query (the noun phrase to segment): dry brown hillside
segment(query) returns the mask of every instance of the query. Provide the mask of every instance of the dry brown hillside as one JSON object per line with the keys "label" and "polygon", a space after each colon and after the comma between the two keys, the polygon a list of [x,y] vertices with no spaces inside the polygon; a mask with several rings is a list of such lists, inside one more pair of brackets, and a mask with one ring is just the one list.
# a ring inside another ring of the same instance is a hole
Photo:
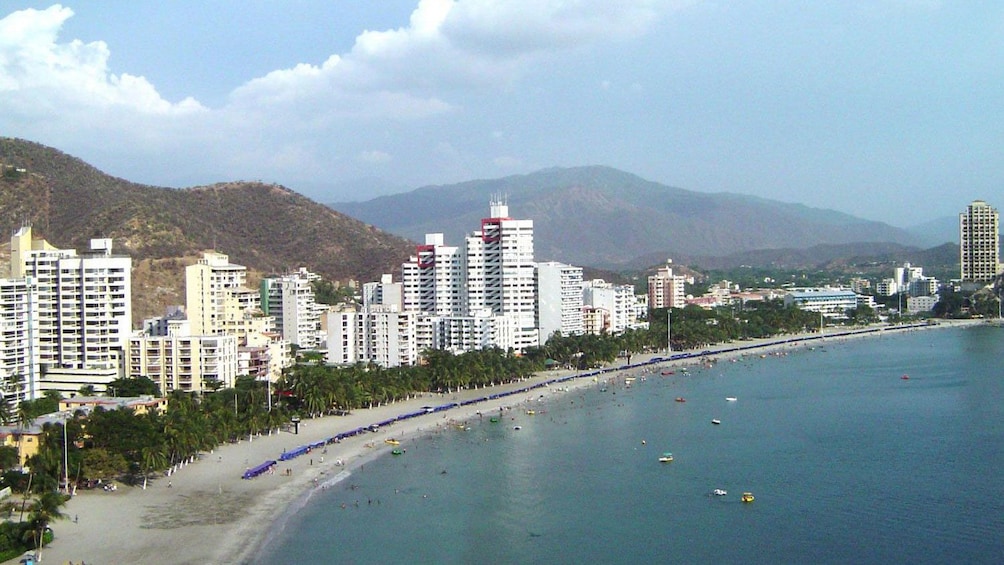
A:
{"label": "dry brown hillside", "polygon": [[178,189],[141,185],[105,174],[81,160],[44,145],[18,139],[0,138],[0,165],[4,165],[0,183],[0,220],[9,232],[29,222],[35,233],[59,247],[86,250],[92,237],[113,237],[115,252],[129,254],[134,260],[134,320],[161,314],[165,306],[184,303],[184,267],[197,259],[204,250],[215,249],[257,273],[279,272],[304,266],[330,280],[375,280],[383,273],[397,271],[412,249],[412,243],[346,216],[279,185],[250,182],[232,182],[186,189]]}

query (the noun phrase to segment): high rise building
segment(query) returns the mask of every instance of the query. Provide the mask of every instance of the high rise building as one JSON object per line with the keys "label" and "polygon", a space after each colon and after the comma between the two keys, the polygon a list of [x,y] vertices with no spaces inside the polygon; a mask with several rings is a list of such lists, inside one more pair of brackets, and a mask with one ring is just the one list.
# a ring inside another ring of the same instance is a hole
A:
{"label": "high rise building", "polygon": [[648,277],[649,291],[648,289],[649,306],[652,310],[663,308],[683,308],[685,304],[685,287],[686,277],[674,274],[671,266],[668,263],[665,267],[658,269],[655,275]]}
{"label": "high rise building", "polygon": [[264,314],[262,308],[260,291],[246,287],[246,266],[231,264],[227,255],[214,252],[206,252],[197,264],[186,267],[186,284],[187,310],[192,336],[222,335],[236,335],[238,346],[238,374],[263,379],[277,380],[281,375],[282,369],[292,364],[289,344],[276,329],[275,317]]}
{"label": "high rise building", "polygon": [[583,291],[582,268],[556,262],[543,262],[537,264],[538,327],[541,342],[545,343],[555,332],[559,332],[564,336],[584,334],[583,315]]}
{"label": "high rise building", "polygon": [[129,257],[112,255],[112,239],[91,239],[89,253],[78,256],[75,250],[60,250],[41,239],[33,239],[31,226],[25,226],[13,234],[11,242],[11,272],[14,279],[30,279],[37,289],[38,307],[38,358],[44,373],[54,377],[57,370],[103,370],[114,379],[120,367],[122,353],[132,330],[131,293],[131,261]]}
{"label": "high rise building", "polygon": [[425,314],[443,316],[462,315],[465,311],[463,285],[464,266],[463,261],[464,256],[457,247],[445,246],[443,233],[426,234],[424,245],[417,245],[415,255],[402,265],[403,303],[403,310]]}
{"label": "high rise building", "polygon": [[496,316],[504,316],[512,319],[517,329],[514,338],[517,352],[539,344],[539,337],[536,325],[536,287],[532,220],[517,220],[508,217],[508,206],[496,197],[490,204],[490,217],[482,219],[481,228],[465,239],[465,276],[466,310],[467,315],[486,309]]}
{"label": "high rise building", "polygon": [[999,212],[984,201],[977,200],[972,202],[960,216],[960,252],[961,278],[963,282],[990,283],[1000,271],[999,230]]}
{"label": "high rise building", "polygon": [[191,325],[192,335],[209,335],[223,333],[225,303],[233,291],[246,290],[246,267],[230,263],[228,255],[214,252],[206,252],[197,264],[186,267],[186,312]]}
{"label": "high rise building", "polygon": [[303,267],[296,272],[277,277],[268,277],[263,279],[261,285],[261,299],[262,309],[265,315],[274,317],[276,322],[276,331],[282,335],[283,339],[303,349],[317,349],[320,345],[320,322],[321,310],[317,307],[311,282],[320,278]]}
{"label": "high rise building", "polygon": [[39,396],[39,358],[38,305],[37,290],[33,281],[29,277],[19,279],[0,279],[0,342],[0,394],[14,406],[20,401],[34,399]]}

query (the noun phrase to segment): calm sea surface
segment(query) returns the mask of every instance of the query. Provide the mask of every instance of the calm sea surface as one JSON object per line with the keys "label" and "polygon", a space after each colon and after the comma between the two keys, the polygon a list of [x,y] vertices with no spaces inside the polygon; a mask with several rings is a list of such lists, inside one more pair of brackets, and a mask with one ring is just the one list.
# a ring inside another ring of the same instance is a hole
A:
{"label": "calm sea surface", "polygon": [[[259,563],[748,563],[1003,563],[1004,554],[1004,328],[978,327],[913,332],[839,342],[829,341],[763,359],[757,355],[673,375],[635,372],[638,379],[628,388],[622,383],[548,396],[533,403],[534,416],[512,409],[500,423],[473,420],[469,430],[452,429],[404,443],[405,455],[385,455],[310,499],[259,557]],[[656,462],[664,450],[675,454],[672,464]],[[752,505],[739,501],[743,490],[756,494]],[[709,496],[714,488],[727,489],[728,496]]]}

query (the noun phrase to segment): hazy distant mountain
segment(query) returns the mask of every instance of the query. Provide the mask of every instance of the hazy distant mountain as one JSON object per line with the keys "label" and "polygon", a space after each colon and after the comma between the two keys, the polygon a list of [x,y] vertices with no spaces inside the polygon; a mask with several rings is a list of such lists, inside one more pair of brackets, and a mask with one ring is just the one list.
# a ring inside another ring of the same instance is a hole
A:
{"label": "hazy distant mountain", "polygon": [[557,260],[582,265],[616,267],[636,263],[639,257],[723,256],[751,250],[789,248],[808,248],[816,245],[867,242],[888,242],[910,245],[918,241],[906,231],[882,223],[864,220],[843,213],[730,193],[700,193],[662,185],[610,167],[593,166],[570,168],[551,168],[530,174],[441,186],[427,186],[410,192],[359,202],[330,204],[333,208],[380,228],[420,242],[426,233],[444,232],[448,245],[461,245],[463,236],[480,226],[480,219],[487,216],[490,197],[497,194],[506,195],[511,217],[534,220],[536,257],[540,260]]}
{"label": "hazy distant mountain", "polygon": [[906,228],[906,230],[917,238],[919,242],[925,246],[934,246],[946,243],[953,243],[957,245],[960,243],[960,228],[958,216],[947,216]]}
{"label": "hazy distant mountain", "polygon": [[[674,262],[693,266],[701,270],[710,269],[729,269],[746,266],[812,270],[814,269],[856,271],[870,273],[875,269],[888,272],[886,276],[891,276],[891,265],[899,265],[908,262],[925,268],[925,273],[932,269],[941,272],[952,271],[953,277],[958,269],[959,257],[959,245],[948,243],[936,247],[924,249],[892,243],[871,243],[865,244],[853,243],[849,244],[822,244],[807,248],[788,248],[745,251],[725,256],[698,256],[682,255],[678,258],[674,258]],[[659,263],[661,255],[640,256],[628,266],[634,269],[643,269]]]}
{"label": "hazy distant mountain", "polygon": [[9,233],[28,221],[36,234],[61,248],[87,250],[90,237],[113,237],[114,251],[134,257],[134,315],[138,318],[162,313],[163,306],[184,303],[183,278],[185,265],[195,261],[204,250],[215,249],[229,255],[232,261],[264,274],[305,266],[331,280],[359,279],[363,281],[377,280],[380,274],[397,270],[413,247],[411,243],[337,212],[281,186],[251,182],[234,182],[187,189],[175,189],[146,186],[111,177],[78,159],[51,148],[23,140],[0,138],[0,163],[25,169],[24,174],[7,168],[0,179],[0,220]]}

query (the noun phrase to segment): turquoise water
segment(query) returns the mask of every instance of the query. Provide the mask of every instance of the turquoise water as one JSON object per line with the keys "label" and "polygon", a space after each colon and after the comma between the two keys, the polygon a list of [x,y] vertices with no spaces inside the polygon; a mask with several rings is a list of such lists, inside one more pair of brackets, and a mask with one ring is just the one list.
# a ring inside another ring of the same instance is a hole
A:
{"label": "turquoise water", "polygon": [[[634,563],[642,561],[696,563],[1001,563],[1004,553],[1004,328],[981,327],[913,332],[802,347],[783,356],[751,357],[668,376],[651,373],[630,385],[596,386],[534,402],[535,415],[507,411],[503,422],[473,421],[467,431],[452,429],[404,443],[405,455],[383,457],[313,498],[258,557],[259,563]],[[672,464],[656,462],[664,450],[675,454]],[[741,492],[753,491],[757,501],[743,505]],[[727,489],[727,497],[709,496],[714,488]]]}

